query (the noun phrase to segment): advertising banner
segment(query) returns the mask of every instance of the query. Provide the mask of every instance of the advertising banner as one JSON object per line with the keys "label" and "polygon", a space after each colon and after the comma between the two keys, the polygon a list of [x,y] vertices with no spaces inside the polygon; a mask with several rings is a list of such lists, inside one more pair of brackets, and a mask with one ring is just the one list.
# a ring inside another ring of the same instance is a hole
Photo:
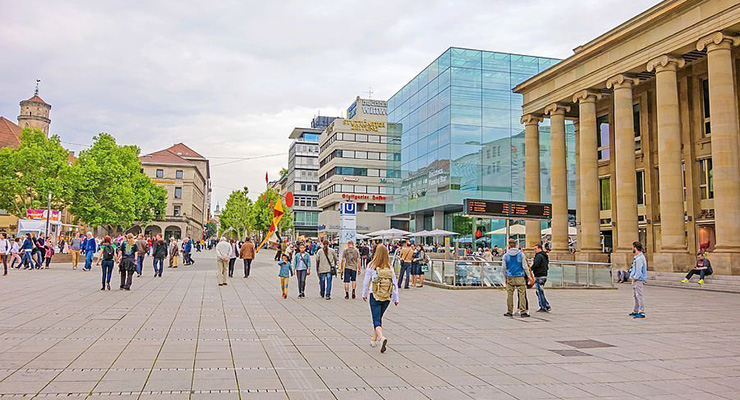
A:
{"label": "advertising banner", "polygon": [[[27,209],[27,219],[32,220],[47,220],[47,213],[48,213],[46,209]],[[51,214],[48,220],[55,222],[61,222],[61,212],[58,210],[51,210]]]}

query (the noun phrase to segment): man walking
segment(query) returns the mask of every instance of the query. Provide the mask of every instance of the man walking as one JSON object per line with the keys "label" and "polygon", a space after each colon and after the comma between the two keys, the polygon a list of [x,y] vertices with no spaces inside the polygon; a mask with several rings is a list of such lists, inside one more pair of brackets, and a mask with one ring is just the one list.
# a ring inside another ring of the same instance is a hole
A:
{"label": "man walking", "polygon": [[632,266],[630,270],[630,278],[632,282],[634,299],[634,307],[633,312],[628,314],[636,319],[642,319],[646,318],[645,313],[644,299],[643,295],[644,285],[647,279],[647,262],[643,252],[643,246],[638,240],[633,243],[633,252],[634,254]]}
{"label": "man walking", "polygon": [[79,262],[81,247],[82,249],[82,243],[83,241],[80,233],[76,233],[72,239],[70,247],[72,259],[72,265],[74,270],[76,270]]}
{"label": "man walking", "polygon": [[503,266],[505,270],[507,294],[507,311],[504,316],[513,317],[513,297],[515,289],[518,293],[519,307],[521,311],[520,315],[523,318],[529,317],[527,308],[526,291],[526,273],[525,269],[526,259],[523,253],[518,249],[516,240],[510,240],[508,249],[502,260]]}
{"label": "man walking", "polygon": [[250,237],[246,237],[244,242],[240,249],[240,256],[243,260],[244,266],[244,278],[248,278],[250,274],[252,260],[254,259],[254,254],[255,246],[252,242]]}
{"label": "man walking", "polygon": [[354,242],[350,241],[347,243],[348,247],[343,251],[341,265],[343,272],[343,277],[345,292],[345,299],[349,299],[349,287],[351,282],[352,290],[351,295],[354,300],[356,297],[357,276],[359,269],[361,256],[359,251],[354,247]]}
{"label": "man walking", "polygon": [[225,237],[221,237],[220,241],[216,247],[217,261],[217,280],[219,286],[223,286],[227,285],[227,273],[229,261],[231,257],[232,247],[231,243],[227,241]]}
{"label": "man walking", "polygon": [[97,245],[95,240],[93,237],[91,232],[87,232],[86,237],[83,243],[83,250],[85,254],[85,264],[83,270],[86,271],[90,271],[92,267],[93,259],[94,254],[97,252]]}
{"label": "man walking", "polygon": [[535,244],[534,249],[535,255],[532,267],[532,271],[535,278],[535,287],[539,305],[537,312],[549,312],[551,309],[550,305],[545,296],[544,287],[547,280],[547,276],[549,268],[549,258],[547,253],[543,250],[543,246],[540,244]]}
{"label": "man walking", "polygon": [[[135,243],[136,245],[137,251],[136,268],[137,276],[141,277],[145,258],[148,253],[149,249],[149,244],[145,238],[143,234],[139,234]],[[157,273],[156,264],[156,260],[154,265],[155,277]],[[160,235],[156,235],[159,237]]]}
{"label": "man walking", "polygon": [[[160,234],[156,234],[156,239],[153,245],[153,249],[152,254],[153,258],[154,276],[157,277],[162,277],[164,261],[168,254],[168,247]],[[143,264],[143,257],[139,256],[142,260],[142,266]],[[156,267],[159,265],[159,268]]]}
{"label": "man walking", "polygon": [[410,280],[410,276],[412,272],[412,263],[414,251],[409,245],[408,241],[403,241],[403,246],[400,251],[401,267],[398,282],[397,284],[400,289],[404,279],[404,274],[406,278],[404,286],[405,289],[409,289]]}

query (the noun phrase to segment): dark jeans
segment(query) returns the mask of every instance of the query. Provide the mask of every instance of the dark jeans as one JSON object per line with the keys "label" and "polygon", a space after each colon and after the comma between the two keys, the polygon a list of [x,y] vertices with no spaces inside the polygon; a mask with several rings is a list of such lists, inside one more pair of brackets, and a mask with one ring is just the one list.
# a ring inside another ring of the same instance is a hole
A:
{"label": "dark jeans", "polygon": [[401,288],[404,276],[406,277],[405,288],[408,288],[410,283],[410,277],[412,266],[412,264],[407,262],[402,262],[399,277],[398,284],[398,288]]}
{"label": "dark jeans", "polygon": [[133,270],[122,270],[120,271],[121,277],[121,288],[124,289],[130,289],[132,282],[132,278],[135,271]]}
{"label": "dark jeans", "polygon": [[[139,275],[141,275],[143,270],[144,261],[146,256],[145,254],[144,254],[137,256],[136,273]],[[155,276],[156,274],[156,264],[155,266]]]}
{"label": "dark jeans", "polygon": [[694,269],[691,269],[686,276],[686,279],[690,280],[694,274],[699,274],[701,280],[703,280],[707,274],[707,269],[698,270]]}
{"label": "dark jeans", "polygon": [[252,259],[245,259],[243,260],[244,264],[244,275],[245,277],[249,277],[251,268]]}
{"label": "dark jeans", "polygon": [[546,310],[550,309],[550,305],[545,296],[544,288],[547,278],[545,277],[535,277],[535,287],[539,305],[540,309]]}
{"label": "dark jeans", "polygon": [[102,272],[102,285],[104,289],[107,283],[108,284],[109,284],[112,276],[112,272],[114,265],[114,261],[112,260],[104,260],[101,262]]}
{"label": "dark jeans", "polygon": [[298,281],[298,287],[299,295],[304,295],[305,293],[305,289],[307,273],[307,270],[298,270],[294,272],[296,272],[296,276]]}
{"label": "dark jeans", "polygon": [[52,257],[46,257],[45,260],[45,264],[46,268],[49,268]]}
{"label": "dark jeans", "polygon": [[[153,262],[153,269],[154,267],[155,276],[157,276],[161,277],[162,275],[164,264],[164,258],[162,257],[154,257]],[[158,263],[159,264],[159,268],[157,268]]]}
{"label": "dark jeans", "polygon": [[233,273],[235,265],[236,258],[232,258],[229,260],[228,269],[228,275],[229,277],[233,277]]}
{"label": "dark jeans", "polygon": [[277,250],[276,253],[274,260],[277,261],[279,261],[281,258],[282,253],[281,250]]}
{"label": "dark jeans", "polygon": [[390,304],[390,300],[382,301],[377,301],[371,292],[370,296],[369,301],[373,323],[374,328],[378,327],[382,327],[382,318],[386,310]]}
{"label": "dark jeans", "polygon": [[0,254],[0,259],[2,262],[4,269],[4,274],[7,274],[8,266],[7,262],[8,256],[7,254],[2,254],[1,256]]}
{"label": "dark jeans", "polygon": [[37,269],[38,268],[40,268],[44,262],[44,258],[42,250],[38,249],[34,249],[33,248],[32,255],[35,254],[35,260]]}
{"label": "dark jeans", "polygon": [[320,287],[320,291],[321,297],[330,297],[331,295],[333,276],[330,272],[325,273],[319,273]]}

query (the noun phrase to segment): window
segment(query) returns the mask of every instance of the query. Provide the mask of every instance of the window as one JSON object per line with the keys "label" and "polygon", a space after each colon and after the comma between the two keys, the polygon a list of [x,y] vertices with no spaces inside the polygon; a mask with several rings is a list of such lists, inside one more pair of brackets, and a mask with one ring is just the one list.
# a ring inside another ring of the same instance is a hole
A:
{"label": "window", "polygon": [[179,205],[174,205],[174,216],[177,217],[181,216],[181,206]]}
{"label": "window", "polygon": [[177,199],[181,199],[182,197],[182,188],[180,187],[175,187],[174,198]]}
{"label": "window", "polygon": [[610,181],[610,177],[599,178],[600,192],[600,210],[604,211],[611,210],[611,194]]}
{"label": "window", "polygon": [[644,183],[644,176],[645,178],[644,170],[636,171],[636,187],[637,205],[645,205],[646,199],[645,187]]}
{"label": "window", "polygon": [[641,134],[640,111],[640,104],[634,104],[633,107],[634,132],[635,138],[634,137],[635,142],[635,151],[642,151]]}
{"label": "window", "polygon": [[380,204],[368,203],[367,206],[367,212],[385,212],[385,204]]}
{"label": "window", "polygon": [[710,137],[711,133],[710,108],[709,95],[708,79],[701,79],[702,101],[703,123],[703,133],[702,131],[704,137]]}
{"label": "window", "polygon": [[610,152],[609,148],[610,142],[609,119],[608,114],[597,118],[597,127],[598,160],[610,160]]}
{"label": "window", "polygon": [[156,178],[163,178],[164,176],[164,170],[162,169],[157,169],[156,172]]}
{"label": "window", "polygon": [[176,179],[182,179],[183,177],[183,170],[176,170]]}
{"label": "window", "polygon": [[701,195],[701,199],[713,199],[714,195],[713,182],[712,159],[710,158],[699,160],[700,188]]}

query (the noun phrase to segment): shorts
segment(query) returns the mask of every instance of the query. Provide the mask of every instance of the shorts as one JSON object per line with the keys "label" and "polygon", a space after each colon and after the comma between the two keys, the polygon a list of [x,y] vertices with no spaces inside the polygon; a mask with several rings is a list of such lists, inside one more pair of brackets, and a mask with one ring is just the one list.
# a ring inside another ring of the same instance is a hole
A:
{"label": "shorts", "polygon": [[343,274],[343,282],[345,283],[356,282],[357,278],[357,271],[346,268],[345,267]]}

